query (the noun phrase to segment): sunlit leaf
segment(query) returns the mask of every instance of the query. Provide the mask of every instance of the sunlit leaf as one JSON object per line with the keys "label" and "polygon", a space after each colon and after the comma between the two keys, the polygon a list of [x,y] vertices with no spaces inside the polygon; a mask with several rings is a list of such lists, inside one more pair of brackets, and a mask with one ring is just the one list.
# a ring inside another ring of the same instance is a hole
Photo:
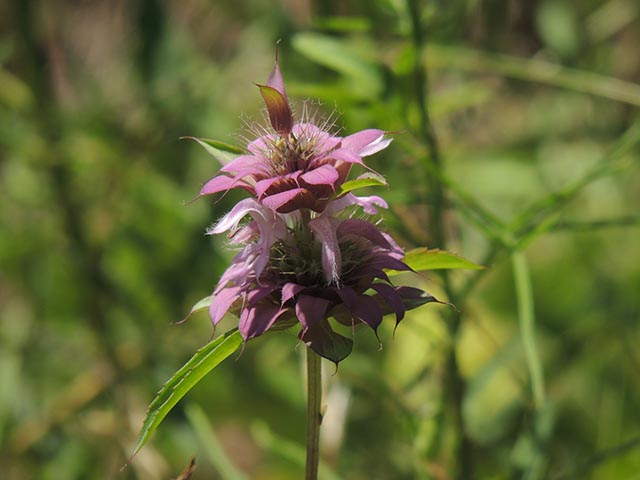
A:
{"label": "sunlit leaf", "polygon": [[374,97],[383,89],[383,82],[379,71],[374,63],[368,61],[360,55],[348,48],[344,42],[332,37],[315,33],[305,33],[296,34],[292,41],[293,47],[301,53],[317,63],[340,73],[353,81],[354,85],[358,85],[358,93],[366,97]]}
{"label": "sunlit leaf", "polygon": [[368,32],[372,27],[371,21],[367,18],[363,16],[327,16],[325,17],[321,17],[314,20],[314,26],[319,29],[330,30],[338,32]]}
{"label": "sunlit leaf", "polygon": [[228,163],[239,155],[244,153],[243,149],[218,141],[209,139],[186,136],[180,139],[187,139],[196,141],[200,145],[207,151],[207,153],[216,159],[223,165]]}
{"label": "sunlit leaf", "polygon": [[338,187],[334,196],[339,197],[349,192],[362,188],[373,186],[386,186],[388,185],[384,177],[381,176],[372,172],[368,172],[361,175],[356,179],[346,182]]}
{"label": "sunlit leaf", "polygon": [[130,458],[130,462],[147,441],[169,412],[177,403],[183,397],[209,372],[239,348],[242,343],[242,338],[238,330],[234,329],[217,338],[196,352],[192,358],[169,379],[155,397],[149,407],[139,435],[138,441]]}
{"label": "sunlit leaf", "polygon": [[214,298],[214,295],[210,295],[203,298],[194,304],[190,310],[186,317],[175,323],[180,324],[185,322],[195,313],[205,310],[209,308]]}
{"label": "sunlit leaf", "polygon": [[434,270],[443,269],[459,269],[478,270],[484,268],[461,256],[450,252],[437,249],[429,249],[425,247],[421,247],[407,251],[403,260],[406,264],[416,271]]}

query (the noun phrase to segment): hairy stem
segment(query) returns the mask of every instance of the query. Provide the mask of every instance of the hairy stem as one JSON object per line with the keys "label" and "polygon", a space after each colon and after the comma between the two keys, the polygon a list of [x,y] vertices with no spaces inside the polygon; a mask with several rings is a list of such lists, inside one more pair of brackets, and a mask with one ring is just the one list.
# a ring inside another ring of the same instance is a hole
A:
{"label": "hairy stem", "polygon": [[318,475],[319,451],[319,442],[320,426],[322,421],[321,402],[322,397],[321,378],[321,357],[314,352],[311,348],[307,348],[307,424],[306,459],[305,480],[316,480]]}

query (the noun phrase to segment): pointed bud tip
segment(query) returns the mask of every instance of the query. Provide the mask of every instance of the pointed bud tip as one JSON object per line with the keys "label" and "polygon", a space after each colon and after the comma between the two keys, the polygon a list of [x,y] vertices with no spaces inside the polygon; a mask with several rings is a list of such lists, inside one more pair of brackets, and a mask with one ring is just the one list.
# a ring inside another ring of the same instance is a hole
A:
{"label": "pointed bud tip", "polygon": [[285,96],[277,89],[271,86],[257,84],[266,106],[270,122],[275,131],[282,135],[287,135],[292,132],[293,124],[293,115],[289,104]]}

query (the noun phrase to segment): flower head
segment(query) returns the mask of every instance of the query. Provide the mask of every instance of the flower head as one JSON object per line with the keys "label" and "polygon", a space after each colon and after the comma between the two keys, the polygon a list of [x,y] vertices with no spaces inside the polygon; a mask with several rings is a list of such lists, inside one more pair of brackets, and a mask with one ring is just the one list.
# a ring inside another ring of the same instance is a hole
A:
{"label": "flower head", "polygon": [[[231,308],[239,314],[239,329],[245,341],[261,335],[271,328],[299,323],[301,327],[299,338],[319,354],[337,363],[351,352],[351,340],[335,332],[328,319],[332,317],[342,324],[354,327],[362,322],[376,332],[385,314],[395,313],[396,325],[404,317],[405,311],[436,299],[417,289],[393,286],[385,270],[411,270],[402,260],[404,252],[388,235],[366,219],[334,216],[349,207],[356,207],[372,213],[379,207],[387,207],[380,197],[357,197],[350,195],[328,205],[324,213],[315,215],[306,226],[302,217],[296,213],[277,214],[253,201],[236,208],[226,215],[211,232],[215,234],[228,229],[233,241],[240,233],[247,242],[222,277],[214,292],[209,314],[216,325]],[[243,213],[252,217],[251,223],[239,228],[237,220]],[[272,230],[266,231],[260,219],[271,218]],[[246,234],[257,230],[261,230],[260,235]]]}
{"label": "flower head", "polygon": [[352,165],[363,165],[362,158],[375,153],[387,147],[391,141],[382,130],[369,129],[344,137],[335,136],[328,132],[325,125],[316,125],[307,119],[296,123],[287,97],[281,73],[277,62],[265,85],[258,85],[266,106],[272,131],[267,131],[248,144],[245,155],[240,156],[223,166],[218,174],[202,187],[199,196],[224,192],[234,188],[243,188],[257,198],[260,203],[278,213],[286,213],[303,208],[319,212],[323,211],[336,189],[346,180]]}

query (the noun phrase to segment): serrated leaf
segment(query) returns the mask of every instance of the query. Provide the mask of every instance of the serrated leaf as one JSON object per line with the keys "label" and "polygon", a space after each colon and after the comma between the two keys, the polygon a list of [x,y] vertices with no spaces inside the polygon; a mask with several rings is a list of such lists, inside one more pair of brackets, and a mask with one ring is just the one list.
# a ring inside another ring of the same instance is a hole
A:
{"label": "serrated leaf", "polygon": [[356,179],[344,183],[336,189],[335,197],[339,197],[345,194],[358,189],[373,186],[386,186],[388,185],[384,177],[381,176],[372,172],[368,172],[361,175]]}
{"label": "serrated leaf", "polygon": [[245,153],[243,149],[218,141],[209,139],[186,136],[180,139],[187,139],[195,141],[205,149],[205,151],[223,165],[234,159],[239,155]]}
{"label": "serrated leaf", "polygon": [[239,348],[243,341],[238,329],[233,329],[209,343],[196,352],[187,363],[174,374],[164,385],[150,404],[140,432],[138,441],[131,456],[130,462],[144,445],[169,412],[177,403],[183,397],[209,372]]}
{"label": "serrated leaf", "polygon": [[439,249],[429,249],[425,247],[420,247],[406,252],[403,262],[416,271],[434,270],[443,269],[460,269],[477,270],[485,268],[457,254]]}

